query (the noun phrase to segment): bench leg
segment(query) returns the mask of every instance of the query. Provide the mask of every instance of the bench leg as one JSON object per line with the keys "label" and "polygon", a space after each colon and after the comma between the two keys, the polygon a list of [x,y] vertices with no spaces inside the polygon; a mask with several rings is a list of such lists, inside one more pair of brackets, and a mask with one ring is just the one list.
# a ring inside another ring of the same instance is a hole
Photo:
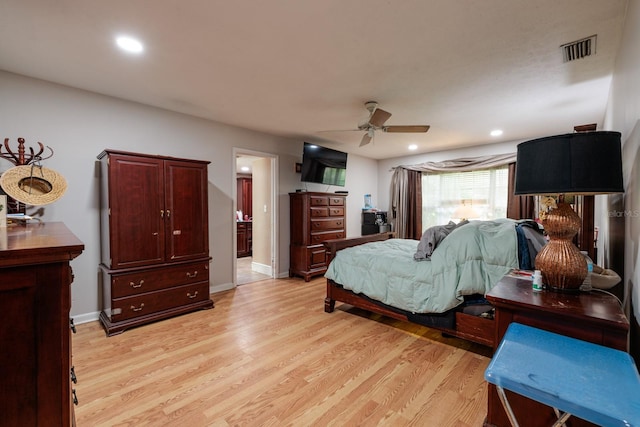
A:
{"label": "bench leg", "polygon": [[[507,397],[503,388],[499,386],[496,386],[499,398],[506,412],[508,418],[510,422],[513,427],[520,427],[516,419],[512,409],[508,401]],[[561,413],[557,408],[553,408],[556,416],[558,418],[552,427],[566,427],[565,422],[573,415],[567,412]]]}
{"label": "bench leg", "polygon": [[510,422],[513,427],[520,427],[516,419],[512,409],[508,401],[505,393],[503,388],[499,386],[496,386],[498,395],[503,406],[505,410]]}
{"label": "bench leg", "polygon": [[565,421],[567,421],[571,415],[571,414],[566,412],[561,414],[559,410],[557,408],[553,408],[556,415],[558,419],[554,424],[553,427],[566,427],[565,425]]}

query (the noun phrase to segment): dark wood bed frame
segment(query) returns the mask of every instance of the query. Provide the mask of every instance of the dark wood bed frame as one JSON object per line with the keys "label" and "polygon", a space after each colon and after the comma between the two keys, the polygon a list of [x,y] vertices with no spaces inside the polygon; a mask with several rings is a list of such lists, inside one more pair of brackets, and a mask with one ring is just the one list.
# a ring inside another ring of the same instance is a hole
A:
{"label": "dark wood bed frame", "polygon": [[[330,313],[334,311],[336,301],[348,304],[358,308],[403,321],[412,322],[406,313],[383,304],[371,300],[361,295],[345,289],[340,285],[331,280],[327,279],[327,293],[324,304],[325,312]],[[446,327],[428,326],[432,328],[439,330],[446,334],[491,347],[494,346],[495,325],[492,319],[464,313],[460,311],[455,311],[455,330]],[[353,238],[327,240],[324,244],[328,252],[328,263],[332,260],[338,250],[371,242],[385,240],[396,237],[394,232],[388,232]]]}

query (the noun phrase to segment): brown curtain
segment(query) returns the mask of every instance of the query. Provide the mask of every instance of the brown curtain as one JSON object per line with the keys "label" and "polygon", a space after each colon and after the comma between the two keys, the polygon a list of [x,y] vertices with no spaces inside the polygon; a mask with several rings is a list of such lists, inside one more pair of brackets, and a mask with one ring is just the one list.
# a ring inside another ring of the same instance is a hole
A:
{"label": "brown curtain", "polygon": [[508,190],[507,213],[507,218],[516,219],[535,219],[536,216],[534,210],[534,196],[518,196],[514,195],[515,187],[516,163],[510,163],[508,167],[509,174],[508,179]]}
{"label": "brown curtain", "polygon": [[420,239],[422,235],[422,173],[418,171],[408,171],[408,211],[407,238]]}
{"label": "brown curtain", "polygon": [[398,238],[416,239],[420,239],[422,232],[422,173],[419,171],[413,171],[403,168],[395,168],[392,180],[390,199],[391,220],[394,225],[394,229]]}

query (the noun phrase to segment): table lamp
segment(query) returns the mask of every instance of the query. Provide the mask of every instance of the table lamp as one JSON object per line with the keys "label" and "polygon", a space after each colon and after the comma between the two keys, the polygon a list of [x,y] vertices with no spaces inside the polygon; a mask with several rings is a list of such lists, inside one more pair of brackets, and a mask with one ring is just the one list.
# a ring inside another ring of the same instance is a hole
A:
{"label": "table lamp", "polygon": [[454,211],[452,215],[452,219],[458,219],[462,221],[477,218],[481,215],[471,205],[467,205],[463,199],[461,206],[460,204]]}
{"label": "table lamp", "polygon": [[547,137],[524,142],[517,146],[517,162],[515,188],[515,195],[558,195],[557,208],[550,210],[541,222],[549,237],[549,241],[537,255],[535,261],[535,268],[541,271],[544,284],[550,289],[558,291],[578,291],[587,275],[587,265],[585,259],[572,240],[580,228],[581,220],[569,203],[564,203],[564,195],[589,195],[619,193],[624,192],[622,173],[621,136],[619,132],[601,131],[567,134]]}

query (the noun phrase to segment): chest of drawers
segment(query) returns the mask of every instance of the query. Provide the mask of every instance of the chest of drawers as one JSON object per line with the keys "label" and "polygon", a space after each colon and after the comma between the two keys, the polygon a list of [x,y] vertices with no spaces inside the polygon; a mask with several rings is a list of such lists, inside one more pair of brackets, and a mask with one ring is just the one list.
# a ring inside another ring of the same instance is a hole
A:
{"label": "chest of drawers", "polygon": [[326,250],[323,244],[326,240],[346,238],[346,195],[342,194],[311,192],[290,193],[291,242],[290,247],[290,276],[301,276],[308,282],[312,276],[324,274],[327,268]]}

